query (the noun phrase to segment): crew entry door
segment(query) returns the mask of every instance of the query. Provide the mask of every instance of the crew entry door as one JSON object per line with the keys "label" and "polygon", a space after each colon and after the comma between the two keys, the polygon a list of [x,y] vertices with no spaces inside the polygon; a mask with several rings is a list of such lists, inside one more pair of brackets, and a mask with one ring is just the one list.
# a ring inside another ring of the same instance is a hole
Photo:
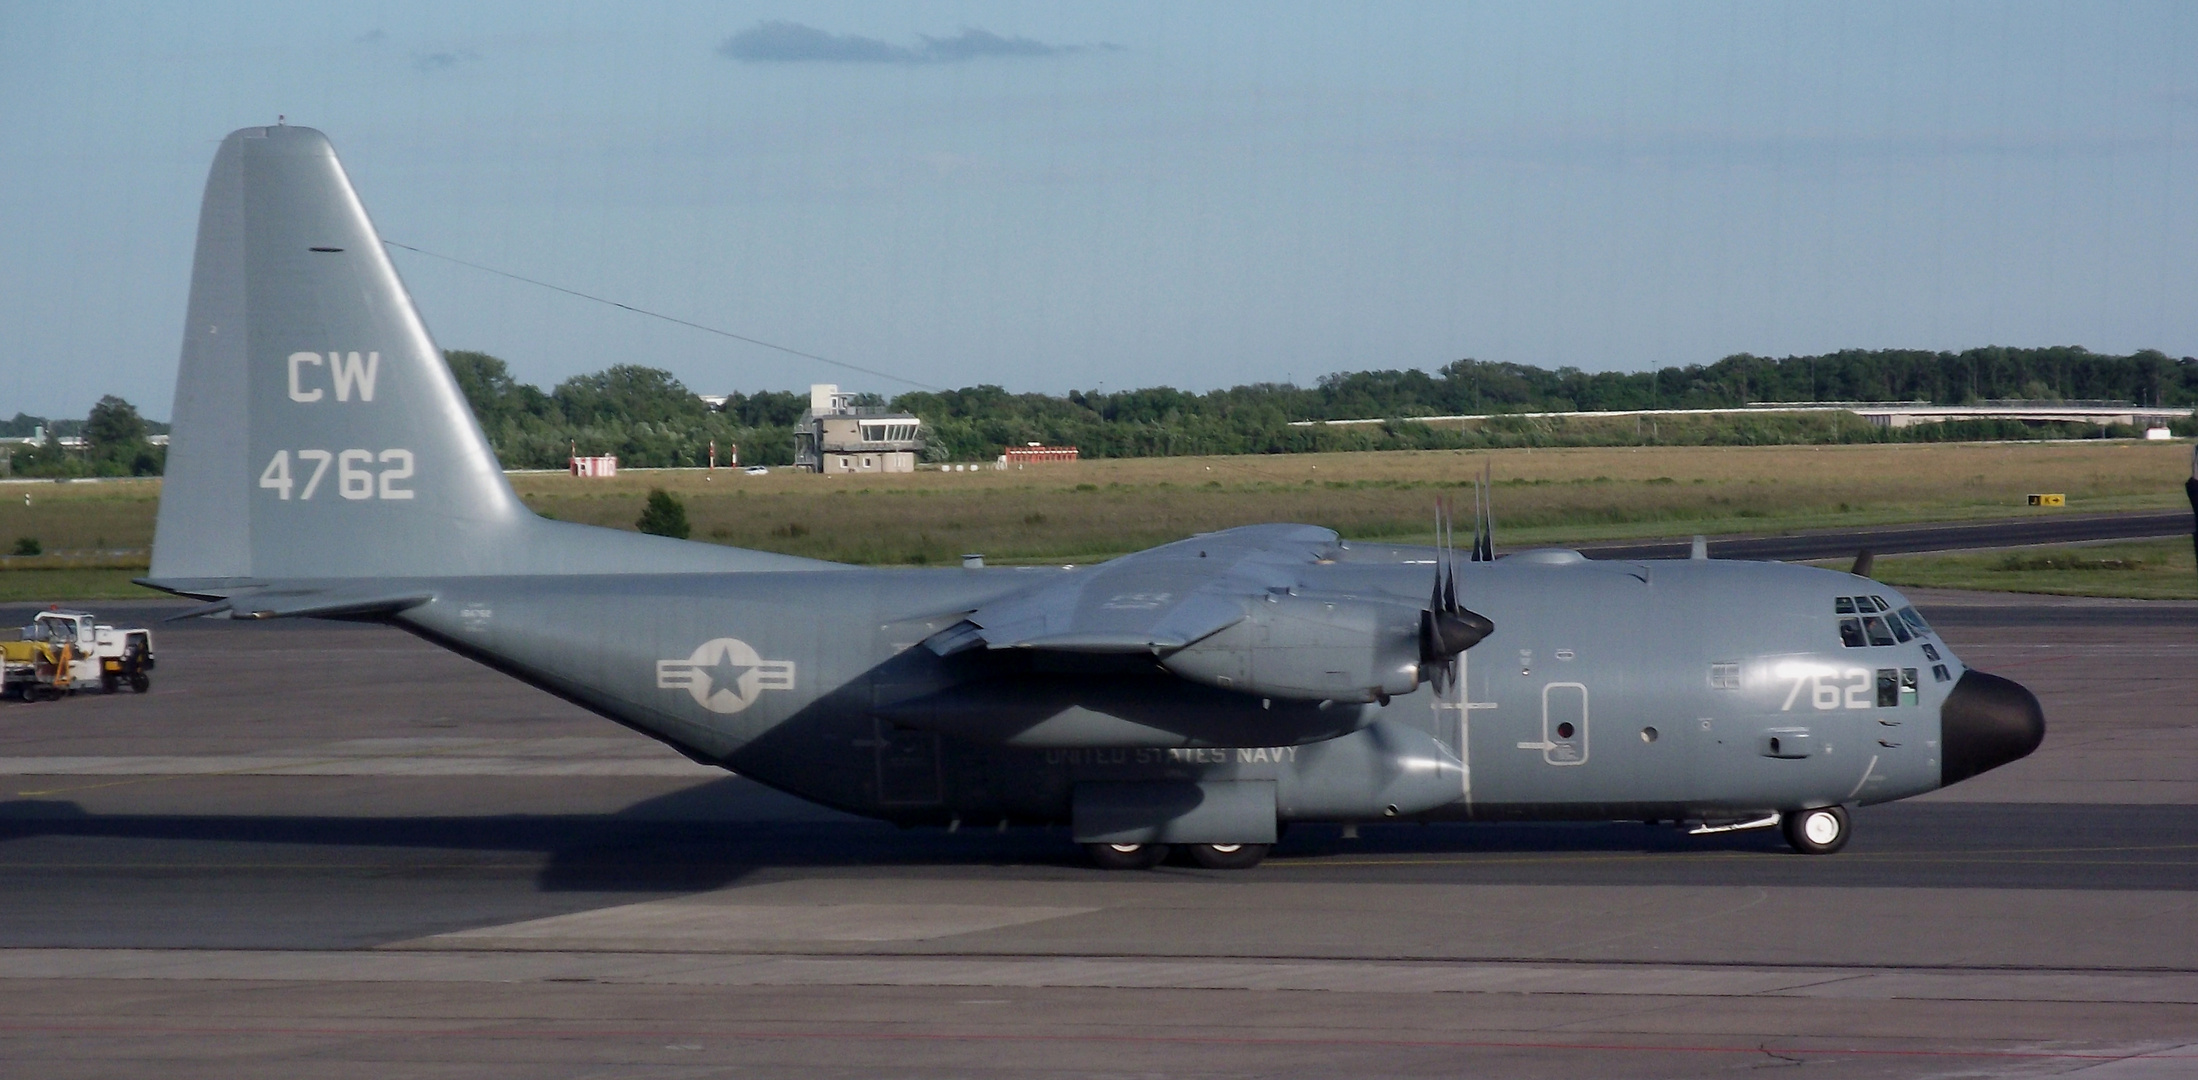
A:
{"label": "crew entry door", "polygon": [[1546,764],[1558,766],[1584,765],[1589,756],[1589,694],[1584,684],[1573,682],[1557,682],[1546,684],[1542,691],[1543,738],[1540,746]]}

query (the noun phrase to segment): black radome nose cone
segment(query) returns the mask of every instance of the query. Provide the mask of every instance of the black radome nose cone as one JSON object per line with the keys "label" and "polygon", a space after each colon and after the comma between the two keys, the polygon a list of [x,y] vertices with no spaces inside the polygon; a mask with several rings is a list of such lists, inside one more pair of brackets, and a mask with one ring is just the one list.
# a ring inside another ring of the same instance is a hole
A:
{"label": "black radome nose cone", "polygon": [[1941,786],[1949,785],[2029,755],[2041,744],[2045,731],[2043,712],[2035,696],[2018,682],[1972,670],[1965,672],[1941,707],[1942,745]]}

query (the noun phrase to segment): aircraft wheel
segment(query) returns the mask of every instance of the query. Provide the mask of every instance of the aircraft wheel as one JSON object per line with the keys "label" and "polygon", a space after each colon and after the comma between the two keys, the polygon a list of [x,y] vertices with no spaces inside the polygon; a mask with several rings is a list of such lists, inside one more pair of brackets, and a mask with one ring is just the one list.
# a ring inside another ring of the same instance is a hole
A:
{"label": "aircraft wheel", "polygon": [[1168,852],[1168,846],[1161,844],[1125,844],[1091,843],[1085,845],[1087,853],[1093,862],[1103,869],[1114,870],[1134,870],[1151,868],[1163,860]]}
{"label": "aircraft wheel", "polygon": [[1209,869],[1226,870],[1248,869],[1262,861],[1272,845],[1261,843],[1226,844],[1212,844],[1202,843],[1190,845],[1187,850],[1191,861],[1198,866]]}
{"label": "aircraft wheel", "polygon": [[1831,806],[1783,813],[1781,821],[1782,830],[1789,843],[1796,851],[1806,854],[1830,854],[1842,849],[1851,837],[1850,817],[1842,806]]}
{"label": "aircraft wheel", "polygon": [[142,694],[149,690],[150,682],[149,677],[142,673],[131,675],[129,682],[133,691]]}

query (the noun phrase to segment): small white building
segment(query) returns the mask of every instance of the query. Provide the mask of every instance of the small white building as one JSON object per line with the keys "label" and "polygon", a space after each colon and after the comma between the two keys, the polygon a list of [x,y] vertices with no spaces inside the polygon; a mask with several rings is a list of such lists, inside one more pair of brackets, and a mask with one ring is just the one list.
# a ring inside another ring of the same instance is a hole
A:
{"label": "small white building", "polygon": [[614,477],[617,472],[618,459],[614,455],[594,456],[583,456],[573,455],[569,462],[571,475],[578,477],[596,477],[601,478]]}

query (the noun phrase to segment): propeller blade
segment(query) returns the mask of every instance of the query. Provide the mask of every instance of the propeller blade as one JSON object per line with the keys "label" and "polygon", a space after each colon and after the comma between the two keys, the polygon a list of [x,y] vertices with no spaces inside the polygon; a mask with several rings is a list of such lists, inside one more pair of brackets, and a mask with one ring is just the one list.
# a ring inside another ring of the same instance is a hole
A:
{"label": "propeller blade", "polygon": [[1444,504],[1442,499],[1438,498],[1435,505],[1434,544],[1438,558],[1435,562],[1436,568],[1429,603],[1429,610],[1439,610],[1442,605],[1442,574],[1441,570],[1442,550],[1442,540],[1444,529]]}
{"label": "propeller blade", "polygon": [[1850,571],[1853,575],[1861,577],[1869,577],[1873,568],[1874,560],[1873,551],[1866,546],[1860,549]]}
{"label": "propeller blade", "polygon": [[1485,529],[1477,529],[1478,541],[1477,561],[1493,562],[1493,505],[1492,472],[1489,464],[1484,460],[1484,474],[1481,487],[1483,491],[1482,501],[1483,505],[1480,516],[1485,522]]}

